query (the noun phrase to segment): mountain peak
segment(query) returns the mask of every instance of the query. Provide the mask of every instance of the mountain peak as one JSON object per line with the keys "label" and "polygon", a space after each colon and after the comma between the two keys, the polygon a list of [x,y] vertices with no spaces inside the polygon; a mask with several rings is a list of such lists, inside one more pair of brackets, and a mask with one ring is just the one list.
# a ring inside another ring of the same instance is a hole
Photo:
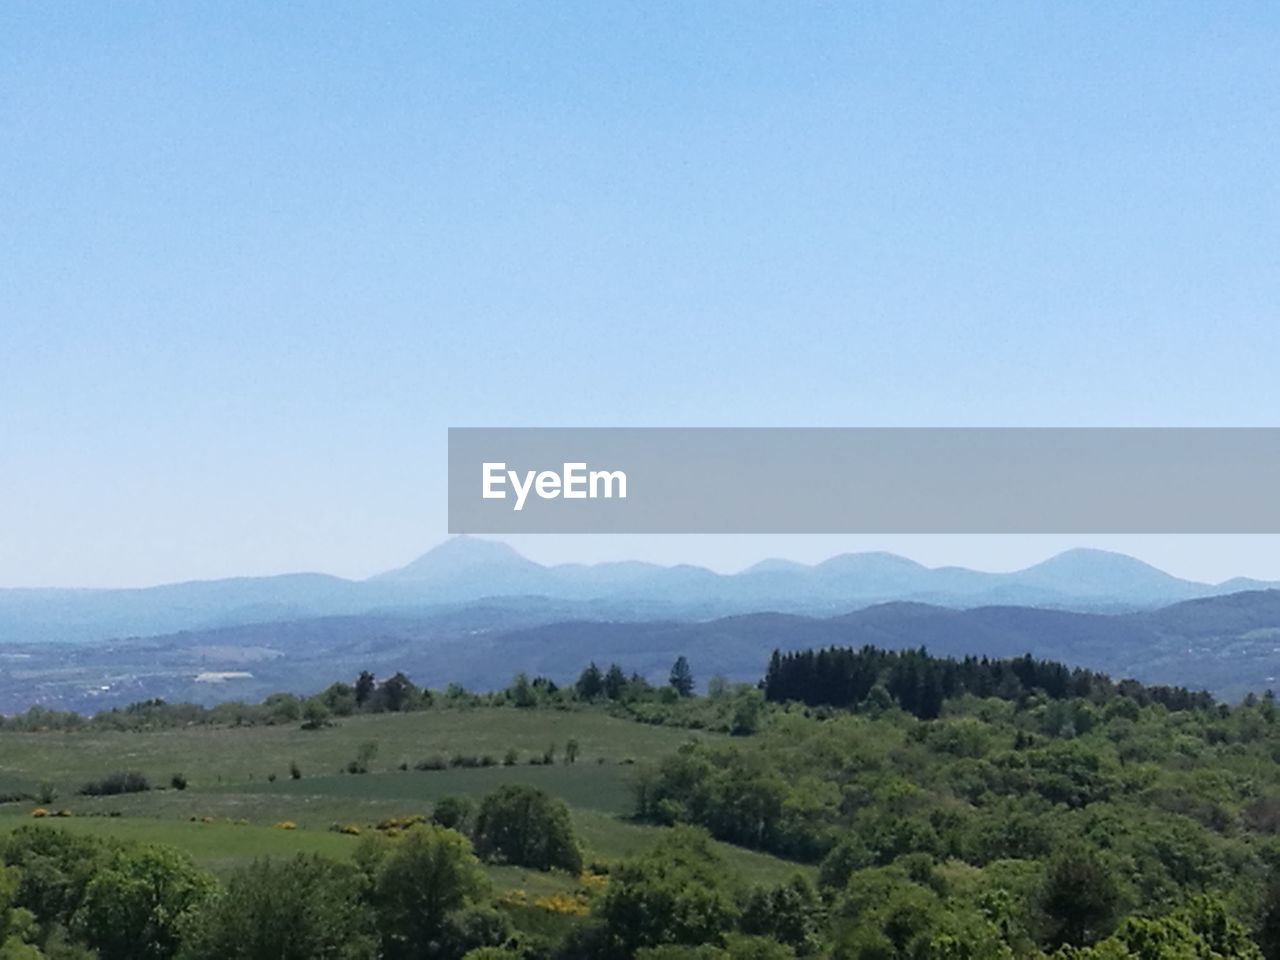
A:
{"label": "mountain peak", "polygon": [[1166,578],[1177,579],[1146,562],[1126,554],[1101,549],[1080,547],[1069,549],[1054,555],[1022,572],[1037,571],[1074,571],[1078,572],[1097,571],[1140,571]]}
{"label": "mountain peak", "polygon": [[1124,554],[1089,548],[1075,548],[1058,554],[1013,575],[1019,582],[1053,587],[1069,594],[1108,594],[1131,593],[1151,599],[1183,599],[1193,588],[1205,586],[1180,579],[1136,558]]}
{"label": "mountain peak", "polygon": [[377,575],[376,580],[418,580],[488,569],[523,570],[541,567],[504,542],[461,535],[448,539],[402,567]]}
{"label": "mountain peak", "polygon": [[836,571],[847,573],[917,572],[927,570],[924,566],[915,561],[897,554],[883,551],[867,551],[863,552],[844,553],[833,556],[817,565],[816,569],[829,572]]}

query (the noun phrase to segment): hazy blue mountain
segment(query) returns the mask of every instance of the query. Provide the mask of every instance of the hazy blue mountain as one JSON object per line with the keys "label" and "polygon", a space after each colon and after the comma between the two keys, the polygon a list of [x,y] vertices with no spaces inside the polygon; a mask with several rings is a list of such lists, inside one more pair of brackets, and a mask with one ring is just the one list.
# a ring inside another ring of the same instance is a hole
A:
{"label": "hazy blue mountain", "polygon": [[372,613],[401,614],[495,598],[522,598],[520,602],[536,609],[534,598],[578,604],[578,609],[603,618],[697,620],[765,610],[811,615],[834,615],[890,601],[911,601],[943,607],[1024,606],[1100,612],[1141,611],[1177,601],[1275,585],[1240,579],[1217,585],[1181,580],[1130,557],[1094,550],[1072,550],[1021,571],[996,574],[957,567],[930,568],[888,552],[844,554],[815,565],[768,559],[730,576],[692,565],[665,566],[635,562],[546,566],[527,559],[503,542],[458,536],[405,565],[360,582],[315,573],[183,583],[131,590],[0,590],[0,642],[101,640],[110,637],[151,635],[226,625]]}
{"label": "hazy blue mountain", "polygon": [[1205,595],[1208,586],[1177,578],[1135,558],[1111,552],[1088,549],[1073,549],[1057,555],[1010,576],[1020,587],[1040,588],[1078,597],[1105,597],[1123,596],[1141,603],[1159,603]]}
{"label": "hazy blue mountain", "polygon": [[12,644],[0,649],[0,711],[13,712],[37,702],[50,707],[94,710],[153,697],[209,703],[229,699],[257,699],[280,689],[304,694],[368,668],[381,676],[402,669],[419,682],[438,687],[456,681],[475,689],[498,689],[519,670],[569,683],[587,662],[614,663],[663,683],[675,657],[687,655],[700,682],[718,673],[738,682],[759,680],[772,650],[871,644],[885,648],[925,647],[938,655],[1007,657],[1027,653],[1146,682],[1204,688],[1229,700],[1277,685],[1280,656],[1280,589],[1196,599],[1140,613],[1106,614],[1010,606],[951,608],[913,602],[879,604],[830,618],[767,611],[694,621],[663,618],[627,620],[602,601],[508,598],[395,613],[376,613],[229,626],[96,644]]}
{"label": "hazy blue mountain", "polygon": [[402,567],[374,576],[371,580],[386,582],[435,582],[441,580],[463,580],[467,578],[484,578],[535,577],[546,574],[546,568],[524,557],[507,543],[464,536],[459,536],[448,540]]}

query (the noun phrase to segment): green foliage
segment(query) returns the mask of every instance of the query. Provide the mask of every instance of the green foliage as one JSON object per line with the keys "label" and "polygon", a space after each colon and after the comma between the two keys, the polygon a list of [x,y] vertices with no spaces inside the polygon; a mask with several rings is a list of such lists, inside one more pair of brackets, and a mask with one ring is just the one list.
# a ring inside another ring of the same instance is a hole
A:
{"label": "green foliage", "polygon": [[192,915],[214,891],[214,878],[195,867],[188,856],[158,844],[115,850],[96,871],[84,890],[83,900],[70,921],[72,930],[104,960],[161,960],[175,955],[181,943],[182,931]]}
{"label": "green foliage", "polygon": [[467,906],[489,893],[489,885],[466,837],[454,831],[434,825],[415,826],[393,843],[379,849],[371,848],[364,867],[371,869],[376,923],[382,942],[382,954],[389,960],[407,960],[421,955],[422,946],[441,938],[449,914]]}
{"label": "green foliage", "polygon": [[485,859],[543,870],[560,869],[576,874],[582,870],[582,854],[574,834],[567,806],[538,789],[523,785],[507,785],[484,798],[476,818],[475,837],[477,851]]}
{"label": "green foliage", "polygon": [[1070,851],[1058,855],[1047,866],[1037,900],[1045,942],[1052,947],[1064,945],[1084,946],[1104,937],[1111,931],[1122,911],[1121,892],[1114,878],[1114,872],[1094,854],[1080,851]]}
{"label": "green foliage", "polygon": [[670,687],[681,697],[688,697],[692,695],[694,690],[694,680],[690,666],[685,656],[681,655],[675,662],[671,670],[669,681]]}
{"label": "green foliage", "polygon": [[99,779],[87,782],[80,788],[79,793],[88,796],[110,796],[122,794],[144,792],[150,789],[148,778],[139,771],[128,771],[114,773]]}
{"label": "green foliage", "polygon": [[520,672],[514,679],[508,690],[508,695],[513,705],[518,708],[525,709],[536,707],[538,703],[537,693],[527,674]]}
{"label": "green foliage", "polygon": [[4,863],[17,869],[17,883],[12,895],[13,905],[26,909],[46,925],[67,926],[85,898],[86,890],[109,856],[108,848],[98,839],[29,826],[14,831],[6,840],[3,851]]}
{"label": "green foliage", "polygon": [[[764,698],[756,688],[715,681],[704,698],[591,666],[567,689],[540,677],[488,695],[455,690],[435,697],[395,678],[336,685],[307,700],[285,697],[209,710],[155,703],[98,718],[56,719],[68,735],[5,734],[10,826],[27,821],[38,782],[69,794],[99,764],[104,730],[154,728],[119,745],[146,775],[166,779],[199,756],[199,776],[186,790],[70,799],[75,815],[14,831],[0,847],[0,956],[84,958],[82,939],[115,956],[386,956],[461,960],[467,953],[538,960],[618,958],[893,958],[897,960],[1002,960],[1009,957],[1194,958],[1280,956],[1280,896],[1266,879],[1280,864],[1280,730],[1272,697],[1228,709],[1179,691],[1154,689],[1029,660],[946,662],[914,650],[901,656],[863,653],[840,663],[880,666],[866,675],[834,674],[866,695],[843,706],[818,689],[803,702]],[[229,875],[221,892],[184,907],[162,894],[181,870],[122,868],[145,849],[76,834],[171,837]],[[247,865],[255,853],[279,855],[306,849],[354,860],[354,868],[323,860]],[[382,817],[418,819],[429,809],[436,824],[385,837],[370,827]],[[312,703],[342,720],[320,737],[297,730]],[[489,900],[483,873],[529,894]],[[480,867],[463,837],[440,826],[471,830],[491,866]],[[296,832],[233,824],[242,815],[259,825],[297,817]],[[420,774],[394,762],[426,752],[434,759]],[[771,857],[711,844],[687,825]],[[392,762],[374,772],[370,745],[381,742]],[[631,778],[639,824],[623,822]],[[580,835],[595,874],[580,880]],[[368,776],[339,775],[352,756]],[[497,764],[504,753],[539,763]],[[241,725],[226,735],[208,727],[214,722]],[[530,874],[514,864],[567,871]],[[282,777],[292,764],[305,783]]]}
{"label": "green foliage", "polygon": [[642,948],[671,944],[693,946],[704,944],[720,945],[736,925],[739,910],[720,860],[703,832],[682,828],[649,853],[619,866],[613,873],[597,912],[616,956],[629,956]]}
{"label": "green foliage", "polygon": [[575,684],[575,691],[580,700],[590,701],[598,698],[604,694],[604,676],[593,661],[580,674]]}
{"label": "green foliage", "polygon": [[474,812],[474,804],[469,797],[447,796],[437,801],[432,811],[431,820],[437,825],[463,833],[469,833]]}
{"label": "green foliage", "polygon": [[786,882],[773,888],[756,888],[751,891],[744,904],[741,924],[743,931],[786,945],[799,955],[804,956],[817,952],[822,945],[825,910],[817,892],[804,876],[797,875]]}
{"label": "green foliage", "polygon": [[523,955],[517,950],[494,946],[485,946],[472,949],[464,955],[462,960],[518,960]]}
{"label": "green foliage", "polygon": [[376,955],[373,912],[364,904],[365,879],[355,867],[315,856],[300,856],[284,861],[260,860],[230,876],[222,892],[204,905],[193,917],[181,960],[308,960],[325,957],[334,960],[372,960]]}
{"label": "green foliage", "polygon": [[761,726],[765,715],[765,705],[763,695],[758,691],[749,687],[743,687],[736,692],[732,709],[732,718],[729,732],[735,736],[747,736],[757,733]]}
{"label": "green foliage", "polygon": [[[501,951],[503,947],[513,936],[513,927],[507,914],[490,906],[477,906],[455,910],[447,915],[435,956],[442,960],[461,960],[479,951]],[[499,954],[507,957],[512,954]]]}
{"label": "green foliage", "polygon": [[1194,900],[1179,912],[1159,918],[1128,917],[1112,936],[1084,949],[1067,948],[1054,955],[1062,960],[1200,960],[1262,960],[1263,954],[1249,938],[1246,929],[1231,917],[1221,902],[1215,899],[1203,897]]}

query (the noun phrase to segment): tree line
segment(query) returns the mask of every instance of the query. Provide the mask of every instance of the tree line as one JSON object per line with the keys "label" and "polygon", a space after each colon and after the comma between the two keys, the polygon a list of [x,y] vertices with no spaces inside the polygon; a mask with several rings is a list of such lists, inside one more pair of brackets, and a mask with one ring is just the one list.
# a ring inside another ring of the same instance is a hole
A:
{"label": "tree line", "polygon": [[969,656],[962,659],[932,657],[924,648],[895,651],[866,646],[859,649],[833,647],[792,652],[773,651],[762,685],[766,699],[773,702],[799,702],[811,706],[849,708],[895,705],[920,719],[938,718],[946,701],[965,695],[1019,702],[1034,692],[1058,701],[1073,698],[1103,700],[1119,695],[1142,705],[1158,703],[1174,711],[1210,708],[1215,702],[1209,693],[1168,686],[1147,686],[1128,679],[1117,683],[1104,674],[1027,656],[1005,659]]}

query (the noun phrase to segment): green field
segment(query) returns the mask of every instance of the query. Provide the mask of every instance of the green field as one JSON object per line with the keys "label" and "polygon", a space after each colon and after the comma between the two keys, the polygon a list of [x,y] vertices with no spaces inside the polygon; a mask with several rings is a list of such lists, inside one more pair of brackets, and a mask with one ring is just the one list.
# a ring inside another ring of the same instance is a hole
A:
{"label": "green field", "polygon": [[377,742],[379,753],[371,765],[373,772],[394,770],[435,754],[487,754],[500,761],[508,749],[516,749],[522,762],[554,745],[560,754],[571,737],[580,743],[579,767],[604,759],[611,764],[656,759],[692,736],[713,740],[717,735],[639,724],[587,710],[518,711],[512,708],[478,708],[348,717],[324,731],[303,731],[298,724],[231,728],[196,727],[149,732],[39,733],[0,733],[0,790],[32,789],[41,782],[52,782],[67,794],[88,779],[119,770],[140,770],[159,784],[180,771],[188,777],[194,789],[266,781],[271,774],[287,779],[290,762],[296,762],[307,777],[340,774],[363,742]]}
{"label": "green field", "polygon": [[[32,819],[33,800],[0,803],[0,832],[25,824],[170,844],[189,852],[197,862],[222,875],[255,857],[312,852],[338,857],[351,856],[359,838],[335,832],[332,826],[354,824],[367,831],[383,817],[428,814],[439,797],[458,795],[479,799],[504,783],[530,784],[566,801],[589,860],[612,861],[645,850],[659,839],[663,829],[631,822],[631,780],[639,764],[659,758],[692,738],[715,741],[720,735],[634,723],[593,711],[519,711],[512,708],[478,708],[352,717],[322,731],[303,731],[298,724],[239,728],[198,727],[127,733],[0,733],[0,791],[34,793],[45,783],[58,791],[50,811],[69,810],[71,817]],[[774,857],[718,845],[735,870],[761,882],[779,880],[801,867]],[[86,781],[125,769],[143,772],[157,789],[142,793],[105,797],[83,797],[76,792]],[[569,883],[568,879],[496,866],[489,871],[497,887],[544,891]],[[492,755],[498,766],[419,771],[412,766],[424,757],[455,754]],[[367,775],[342,772],[364,743],[378,744]],[[528,760],[554,746],[558,760],[554,765],[529,765]],[[573,765],[562,762],[568,739],[577,739],[580,753]],[[176,772],[188,777],[187,789],[173,789],[168,782]],[[500,765],[509,749],[518,751],[518,764]],[[297,763],[302,778],[290,778],[290,763]],[[297,829],[276,828],[283,820],[295,823]]]}

